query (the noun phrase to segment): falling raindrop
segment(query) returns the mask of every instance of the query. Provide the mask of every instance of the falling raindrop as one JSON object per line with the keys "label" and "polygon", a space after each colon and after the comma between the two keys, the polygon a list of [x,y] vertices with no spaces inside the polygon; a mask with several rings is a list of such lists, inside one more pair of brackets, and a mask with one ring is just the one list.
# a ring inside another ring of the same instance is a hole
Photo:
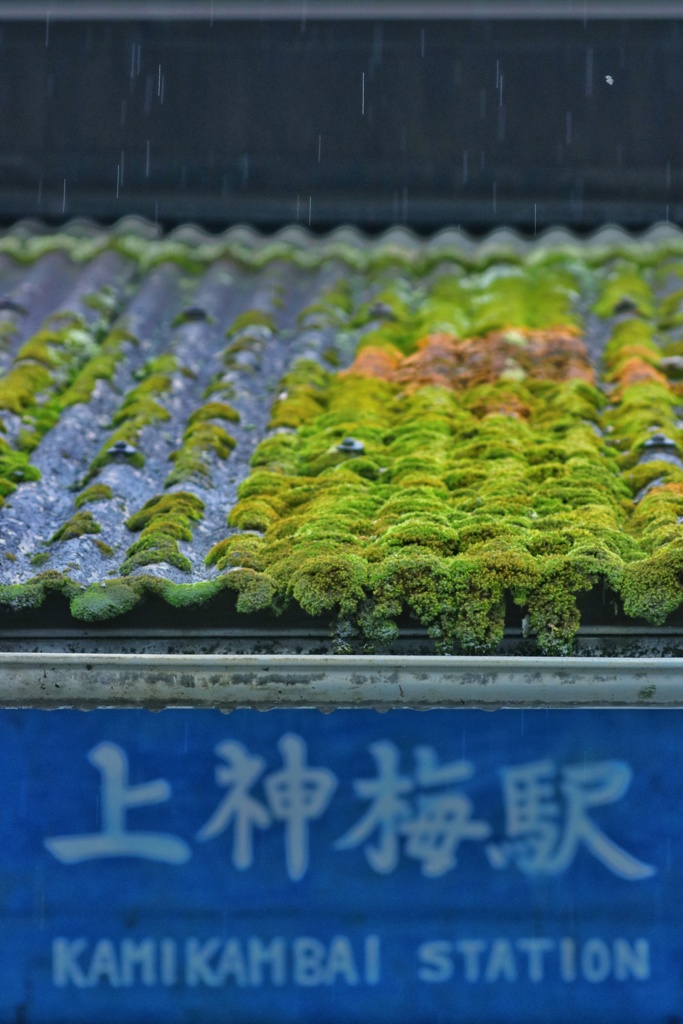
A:
{"label": "falling raindrop", "polygon": [[362,76],[362,93],[361,112],[363,116],[365,113],[365,74],[363,71]]}
{"label": "falling raindrop", "polygon": [[63,195],[62,212],[64,213],[66,209],[66,179],[64,179],[63,184]]}

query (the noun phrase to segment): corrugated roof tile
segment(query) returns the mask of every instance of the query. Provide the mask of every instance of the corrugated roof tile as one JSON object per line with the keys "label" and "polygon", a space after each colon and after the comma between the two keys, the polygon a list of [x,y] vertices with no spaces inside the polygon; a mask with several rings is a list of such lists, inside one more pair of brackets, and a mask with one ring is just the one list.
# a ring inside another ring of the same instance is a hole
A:
{"label": "corrugated roof tile", "polygon": [[382,649],[408,614],[427,628],[438,652],[490,653],[498,647],[509,608],[517,606],[543,653],[569,653],[578,624],[580,595],[606,587],[628,614],[659,625],[683,603],[683,240],[679,232],[662,228],[637,241],[615,228],[584,242],[556,231],[532,245],[511,232],[497,232],[479,245],[449,230],[425,242],[401,228],[373,241],[348,228],[316,241],[296,226],[265,240],[244,227],[213,238],[191,226],[165,236],[131,223],[110,232],[80,224],[60,234],[24,224],[0,239],[0,601],[3,616],[40,607],[48,593],[60,593],[78,622],[112,620],[151,595],[181,609],[219,601],[226,624],[249,614],[278,614],[289,607],[336,624],[339,651],[356,635],[367,648]]}

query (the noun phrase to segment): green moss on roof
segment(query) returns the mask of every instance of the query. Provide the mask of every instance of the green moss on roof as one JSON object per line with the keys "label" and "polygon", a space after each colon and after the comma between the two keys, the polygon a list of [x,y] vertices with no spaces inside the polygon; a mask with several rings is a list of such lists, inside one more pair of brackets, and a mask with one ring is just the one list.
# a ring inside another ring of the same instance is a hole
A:
{"label": "green moss on roof", "polygon": [[151,498],[138,512],[127,518],[126,525],[131,532],[140,532],[140,538],[129,548],[121,570],[124,575],[135,569],[153,564],[166,563],[185,572],[191,571],[191,561],[179,551],[178,540],[188,541],[192,540],[192,523],[202,519],[205,504],[193,494],[186,492],[176,492]]}
{"label": "green moss on roof", "polygon": [[[521,606],[545,653],[567,653],[579,623],[577,597],[603,583],[623,594],[634,608],[634,580],[646,554],[630,526],[633,490],[622,473],[617,446],[628,445],[630,458],[643,438],[638,430],[629,438],[623,432],[637,403],[652,427],[653,408],[659,409],[659,425],[670,427],[676,399],[666,381],[639,377],[624,394],[627,414],[594,386],[586,351],[572,337],[577,278],[564,268],[544,268],[534,277],[517,268],[492,277],[481,291],[460,279],[440,283],[422,303],[384,292],[386,324],[364,335],[358,371],[335,376],[300,365],[282,381],[283,392],[274,405],[270,428],[295,427],[297,433],[268,437],[255,451],[253,471],[228,519],[231,527],[263,533],[262,538],[232,536],[214,547],[207,561],[223,566],[255,559],[274,588],[273,608],[293,601],[311,616],[334,613],[364,631],[370,643],[395,635],[397,618],[406,609],[428,628],[439,649],[484,653],[495,650],[502,637],[508,600]],[[606,387],[633,372],[634,358],[654,372],[661,355],[646,319],[617,324],[606,352]],[[605,282],[596,308],[609,316],[630,279],[622,269]],[[469,317],[488,338],[460,350],[440,338],[457,337]],[[421,340],[429,300],[438,306],[440,320],[432,355]],[[653,316],[652,291],[647,281],[630,301],[629,313]],[[660,602],[670,612],[683,598],[670,579]],[[362,456],[343,454],[337,446],[346,435],[363,443]],[[532,337],[537,350],[527,370],[519,360]],[[594,432],[607,421],[613,436]]]}
{"label": "green moss on roof", "polygon": [[261,327],[265,327],[274,332],[276,330],[276,326],[272,316],[260,310],[248,310],[235,318],[228,332],[228,336],[230,337],[247,328],[256,326]]}
{"label": "green moss on roof", "polygon": [[193,412],[188,419],[188,425],[218,419],[236,423],[240,421],[239,413],[231,406],[226,403],[213,401],[206,403]]}
{"label": "green moss on roof", "polygon": [[72,615],[77,619],[88,622],[105,620],[121,615],[135,607],[140,597],[140,591],[121,579],[113,579],[94,584],[72,598],[70,607]]}
{"label": "green moss on roof", "polygon": [[49,543],[53,544],[57,542],[70,540],[81,536],[84,534],[96,534],[101,532],[101,527],[94,518],[91,512],[86,510],[77,512],[53,534],[50,539]]}
{"label": "green moss on roof", "polygon": [[[121,327],[114,292],[101,291],[91,299],[103,319],[90,328],[73,315],[50,319],[20,347],[0,384],[0,406],[11,429],[0,433],[0,499],[11,505],[17,486],[40,479],[33,454],[70,406],[92,402],[97,380],[111,381],[123,360],[154,351],[116,406],[80,484],[83,488],[110,462],[112,444],[123,440],[137,449],[124,459],[141,469],[146,454],[138,448],[144,427],[159,431],[172,419],[168,440],[181,436],[152,498],[125,521],[132,535],[119,575],[84,588],[62,573],[49,573],[0,587],[0,603],[12,608],[38,607],[50,590],[67,595],[74,617],[91,622],[123,614],[150,593],[179,609],[223,598],[241,614],[298,608],[306,615],[336,622],[340,650],[355,631],[369,647],[390,643],[406,613],[425,627],[439,652],[491,653],[498,647],[510,608],[515,606],[547,655],[571,652],[582,595],[604,588],[620,597],[627,614],[660,624],[683,603],[683,440],[681,371],[675,357],[682,356],[683,288],[674,288],[683,248],[624,245],[594,253],[574,245],[557,252],[533,250],[528,257],[493,248],[487,255],[386,246],[366,251],[333,241],[324,258],[337,260],[335,283],[298,310],[269,283],[271,299],[221,325],[230,343],[197,385],[176,357],[178,332],[171,332],[166,351]],[[225,255],[256,271],[274,259],[317,268],[320,255],[276,240],[258,249],[214,239],[191,246],[173,239],[70,240],[0,238],[0,248],[27,262],[60,247],[84,262],[110,245],[137,263],[139,282],[150,268],[170,261],[190,275]],[[203,580],[195,526],[206,515],[216,541],[216,502],[176,488],[214,489],[245,427],[238,427],[240,402],[268,367],[269,345],[288,346],[284,312],[318,347],[319,357],[289,364],[272,402],[267,429],[253,452],[251,473],[218,514],[227,526],[205,557]],[[97,482],[76,495],[74,513],[52,534],[52,544],[87,534],[105,559],[115,553],[87,506],[114,497],[110,488]],[[603,320],[608,339],[601,359],[589,358],[583,334],[585,313]]]}
{"label": "green moss on roof", "polygon": [[[91,462],[82,484],[87,484],[106,465],[119,455],[113,456],[111,449],[118,442],[125,442],[132,447],[136,446],[143,428],[166,422],[171,418],[169,412],[157,399],[171,389],[171,375],[177,367],[177,360],[171,356],[160,364],[158,360],[148,361],[137,376],[140,382],[125,395],[112,417],[111,424],[114,429]],[[145,464],[144,454],[139,450],[126,456],[129,463],[139,468]]]}
{"label": "green moss on roof", "polygon": [[38,396],[49,387],[52,378],[48,369],[40,363],[32,361],[20,363],[11,369],[0,381],[0,409],[4,409],[20,415],[36,402]]}
{"label": "green moss on roof", "polygon": [[30,610],[40,607],[49,593],[60,593],[69,599],[74,598],[82,588],[62,573],[54,570],[48,570],[31,578],[24,583],[14,584],[0,584],[0,606],[18,612]]}
{"label": "green moss on roof", "polygon": [[620,311],[636,313],[645,317],[652,317],[654,312],[654,303],[649,274],[636,264],[622,263],[609,274],[603,285],[599,298],[594,307],[594,311],[600,316],[609,317]]}
{"label": "green moss on roof", "polygon": [[223,460],[227,459],[237,442],[233,436],[212,420],[220,419],[226,421],[239,422],[239,414],[225,403],[211,402],[202,406],[190,415],[187,426],[183,434],[181,447],[168,456],[175,466],[166,478],[165,487],[194,480],[209,480],[211,475],[211,453]]}
{"label": "green moss on roof", "polygon": [[81,508],[84,504],[96,502],[109,499],[113,497],[113,490],[107,485],[101,483],[92,485],[76,496],[74,503],[77,508]]}

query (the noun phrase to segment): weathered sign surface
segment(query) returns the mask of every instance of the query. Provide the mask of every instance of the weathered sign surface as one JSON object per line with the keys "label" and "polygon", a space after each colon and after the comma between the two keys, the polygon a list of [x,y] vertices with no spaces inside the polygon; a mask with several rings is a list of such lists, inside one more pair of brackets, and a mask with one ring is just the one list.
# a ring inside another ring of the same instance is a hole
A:
{"label": "weathered sign surface", "polygon": [[193,711],[0,712],[0,1023],[121,1024],[126,1021],[262,1024],[297,1022],[482,1022],[673,1022],[683,1020],[683,743],[683,720],[677,711],[389,711],[238,712]]}

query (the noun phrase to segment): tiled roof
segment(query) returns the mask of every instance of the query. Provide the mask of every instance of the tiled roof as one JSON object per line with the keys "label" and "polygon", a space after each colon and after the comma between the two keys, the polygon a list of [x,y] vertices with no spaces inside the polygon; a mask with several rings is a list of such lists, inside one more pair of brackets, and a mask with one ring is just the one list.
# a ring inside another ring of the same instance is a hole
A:
{"label": "tiled roof", "polygon": [[506,613],[517,608],[544,653],[568,653],[579,622],[577,600],[591,591],[611,594],[626,614],[659,625],[683,603],[683,240],[665,228],[637,241],[612,231],[584,243],[558,232],[531,244],[503,232],[478,245],[450,231],[423,243],[404,231],[370,242],[351,230],[315,240],[296,229],[261,241],[245,229],[212,238],[189,228],[166,238],[130,223],[108,233],[82,224],[55,235],[24,224],[0,240],[0,618],[38,611],[48,595],[61,594],[76,622],[111,620],[153,598],[178,608],[216,607],[226,624],[292,609],[335,625],[339,651],[355,635],[370,649],[382,650],[408,615],[427,628],[439,652],[492,653],[502,636]]}

